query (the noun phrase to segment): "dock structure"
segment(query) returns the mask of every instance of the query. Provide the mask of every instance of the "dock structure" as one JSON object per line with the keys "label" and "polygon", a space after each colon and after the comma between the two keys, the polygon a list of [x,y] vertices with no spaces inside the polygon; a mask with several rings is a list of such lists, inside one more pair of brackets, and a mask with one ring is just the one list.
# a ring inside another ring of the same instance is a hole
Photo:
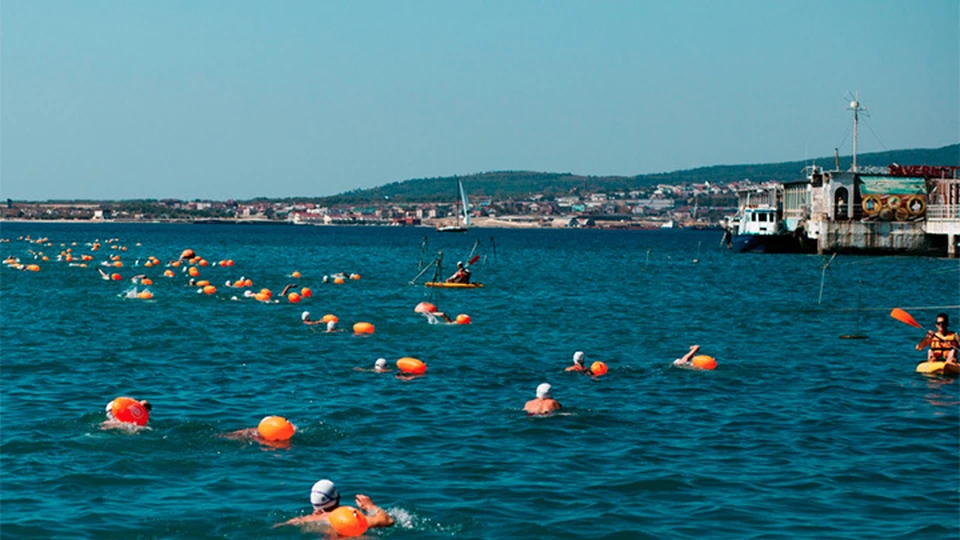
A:
{"label": "dock structure", "polygon": [[946,235],[947,255],[951,258],[958,258],[958,241],[960,241],[960,180],[957,176],[958,168],[952,167],[954,173],[952,178],[941,177],[930,180],[931,186],[927,201],[925,231],[927,235]]}

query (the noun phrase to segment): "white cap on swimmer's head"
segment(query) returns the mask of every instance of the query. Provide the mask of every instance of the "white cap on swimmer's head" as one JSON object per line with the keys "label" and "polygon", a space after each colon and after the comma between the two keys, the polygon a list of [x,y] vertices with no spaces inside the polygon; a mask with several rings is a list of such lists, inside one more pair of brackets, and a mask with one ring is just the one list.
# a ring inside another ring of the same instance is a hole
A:
{"label": "white cap on swimmer's head", "polygon": [[340,496],[333,483],[330,480],[324,479],[315,483],[311,490],[310,500],[315,509],[330,511],[336,508],[339,504]]}
{"label": "white cap on swimmer's head", "polygon": [[541,383],[537,388],[536,392],[537,398],[551,398],[551,392],[552,386],[548,383]]}
{"label": "white cap on swimmer's head", "polygon": [[375,364],[375,368],[380,369],[385,369],[387,365],[387,361],[383,358],[380,358],[376,360]]}
{"label": "white cap on swimmer's head", "polygon": [[304,321],[308,320],[310,314],[308,311],[304,311],[301,316],[301,319]]}
{"label": "white cap on swimmer's head", "polygon": [[584,354],[582,351],[578,351],[574,353],[573,359],[576,364],[584,364]]}
{"label": "white cap on swimmer's head", "polygon": [[333,320],[329,320],[327,323],[326,327],[328,331],[330,331],[335,330],[337,322]]}

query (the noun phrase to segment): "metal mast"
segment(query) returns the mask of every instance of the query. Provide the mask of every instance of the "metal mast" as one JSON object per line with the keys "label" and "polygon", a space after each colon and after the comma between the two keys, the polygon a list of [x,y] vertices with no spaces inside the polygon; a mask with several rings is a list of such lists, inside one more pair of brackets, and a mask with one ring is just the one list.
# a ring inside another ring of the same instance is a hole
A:
{"label": "metal mast", "polygon": [[866,109],[860,106],[860,104],[857,91],[848,109],[853,111],[854,116],[853,133],[852,171],[856,173],[858,169],[857,164],[857,154],[858,132],[858,124],[859,112]]}

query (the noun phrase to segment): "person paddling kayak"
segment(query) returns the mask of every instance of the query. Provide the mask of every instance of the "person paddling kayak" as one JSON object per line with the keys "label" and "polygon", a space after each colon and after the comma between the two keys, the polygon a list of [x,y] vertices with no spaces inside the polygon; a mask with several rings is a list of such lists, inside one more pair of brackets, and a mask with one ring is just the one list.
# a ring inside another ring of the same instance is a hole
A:
{"label": "person paddling kayak", "polygon": [[937,331],[928,331],[924,339],[916,345],[916,350],[920,351],[929,346],[927,357],[927,362],[943,362],[957,364],[957,351],[960,346],[960,340],[956,332],[948,330],[949,320],[947,313],[939,313],[936,318]]}

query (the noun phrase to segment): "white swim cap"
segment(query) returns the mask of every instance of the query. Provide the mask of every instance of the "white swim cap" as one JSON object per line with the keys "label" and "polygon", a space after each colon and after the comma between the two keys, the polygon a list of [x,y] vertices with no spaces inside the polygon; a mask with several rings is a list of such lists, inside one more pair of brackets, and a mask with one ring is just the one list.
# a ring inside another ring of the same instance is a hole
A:
{"label": "white swim cap", "polygon": [[255,295],[255,293],[253,291],[247,290],[245,291],[244,292],[244,297],[248,297],[247,298],[256,296]]}
{"label": "white swim cap", "polygon": [[329,320],[327,323],[327,330],[330,331],[335,329],[336,327],[336,321],[332,320]]}
{"label": "white swim cap", "polygon": [[536,394],[538,398],[551,398],[551,385],[548,383],[542,383],[537,387]]}
{"label": "white swim cap", "polygon": [[308,311],[304,311],[301,316],[301,318],[304,322],[305,321],[309,318],[310,314]]}
{"label": "white swim cap", "polygon": [[574,353],[573,359],[575,363],[579,364],[583,364],[584,362],[584,354],[582,351],[578,351]]}
{"label": "white swim cap", "polygon": [[387,363],[386,359],[382,358],[380,358],[376,360],[375,364],[375,368],[382,369],[386,368]]}
{"label": "white swim cap", "polygon": [[313,506],[317,509],[328,511],[335,509],[339,505],[340,495],[331,480],[324,479],[315,483],[312,487],[310,499]]}

